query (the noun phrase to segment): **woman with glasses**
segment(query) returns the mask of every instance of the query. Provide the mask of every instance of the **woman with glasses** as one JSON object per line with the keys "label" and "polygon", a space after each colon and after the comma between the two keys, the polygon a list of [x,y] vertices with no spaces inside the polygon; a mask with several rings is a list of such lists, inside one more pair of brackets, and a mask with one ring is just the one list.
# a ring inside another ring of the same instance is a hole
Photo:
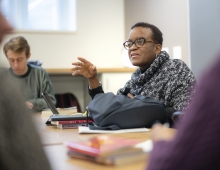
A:
{"label": "woman with glasses", "polygon": [[[169,54],[165,51],[161,51],[162,49],[163,38],[162,33],[157,27],[149,23],[139,22],[132,26],[128,39],[128,40],[123,43],[124,48],[128,51],[129,58],[132,64],[133,65],[139,67],[132,75],[130,80],[128,80],[124,87],[118,90],[117,94],[120,95],[122,94],[132,98],[137,95],[142,95],[148,97],[152,97],[163,101],[166,107],[167,112],[168,116],[168,120],[172,123],[170,118],[173,112],[185,110],[188,106],[192,98],[195,91],[195,85],[196,81],[194,76],[192,72],[184,62],[180,60],[176,59],[170,59]],[[87,78],[89,82],[89,93],[92,98],[99,93],[104,93],[101,84],[98,79],[96,67],[90,62],[83,58],[79,57],[79,62],[74,62],[71,64],[75,67],[72,68],[73,76],[80,74]]]}

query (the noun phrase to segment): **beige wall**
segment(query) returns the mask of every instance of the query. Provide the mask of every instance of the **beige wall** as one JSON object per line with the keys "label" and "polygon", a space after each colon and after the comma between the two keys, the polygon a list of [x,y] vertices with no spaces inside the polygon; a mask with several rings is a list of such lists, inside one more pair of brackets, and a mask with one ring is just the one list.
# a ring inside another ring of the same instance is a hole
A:
{"label": "beige wall", "polygon": [[132,25],[137,22],[148,22],[155,25],[162,31],[164,40],[163,47],[168,47],[170,56],[173,57],[173,46],[182,46],[182,60],[185,61],[190,66],[189,60],[188,33],[188,0],[125,0],[125,33],[126,39]]}
{"label": "beige wall", "polygon": [[[77,4],[77,30],[74,34],[62,33],[35,33],[27,32],[17,33],[7,36],[4,41],[13,36],[17,35],[21,35],[25,36],[31,45],[32,59],[43,60],[43,67],[48,68],[71,68],[71,62],[76,61],[77,56],[81,56],[86,58],[92,62],[98,67],[123,67],[122,60],[122,54],[123,48],[122,44],[127,38],[132,24],[141,21],[149,22],[159,27],[164,35],[164,47],[169,47],[170,49],[174,46],[178,45],[182,45],[182,53],[183,59],[188,65],[188,37],[187,6],[187,0],[76,0]],[[72,92],[79,100],[82,109],[83,111],[91,99],[88,95],[87,90],[87,81],[82,77],[74,77],[70,76],[51,76],[51,80],[53,84],[55,92],[56,93]],[[106,74],[99,77],[102,82],[105,90],[116,93],[117,89],[121,87],[129,78],[129,74]],[[8,64],[2,52],[2,46],[0,46],[0,62],[2,63]],[[172,57],[172,52],[169,53]],[[121,75],[123,78],[119,79]]]}
{"label": "beige wall", "polygon": [[[182,46],[182,59],[189,65],[188,33],[188,27],[187,0],[125,0],[76,0],[77,14],[77,31],[74,33],[44,33],[22,32],[16,32],[15,34],[7,36],[5,40],[12,36],[19,35],[25,36],[31,45],[32,59],[43,60],[43,67],[48,68],[71,68],[71,63],[76,60],[78,56],[85,57],[99,67],[123,67],[122,58],[122,54],[123,48],[122,44],[127,38],[131,27],[135,22],[144,21],[154,24],[160,28],[164,36],[164,43],[163,47],[168,47],[170,56],[173,56],[172,50],[173,46]],[[0,47],[0,62],[9,65],[2,52],[2,47]]]}
{"label": "beige wall", "polygon": [[[16,33],[12,35],[6,37],[5,40],[12,36],[19,35],[25,36],[31,45],[32,59],[37,59],[43,61],[43,67],[48,68],[66,68],[71,67],[71,63],[79,56],[85,57],[99,67],[123,67],[121,57],[123,47],[122,44],[124,41],[124,0],[76,0],[77,14],[77,30],[74,34],[62,33],[38,33],[24,32]],[[7,64],[5,57],[2,52],[2,48],[1,46],[0,58],[1,62]]]}

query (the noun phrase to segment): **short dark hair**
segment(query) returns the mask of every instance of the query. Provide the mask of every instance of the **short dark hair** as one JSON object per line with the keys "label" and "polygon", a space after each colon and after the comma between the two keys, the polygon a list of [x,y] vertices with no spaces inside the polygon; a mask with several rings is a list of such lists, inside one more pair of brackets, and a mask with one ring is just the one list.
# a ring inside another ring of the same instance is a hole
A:
{"label": "short dark hair", "polygon": [[146,22],[139,22],[135,24],[131,27],[131,30],[135,28],[136,27],[142,27],[151,29],[152,33],[153,33],[152,37],[151,37],[153,41],[154,41],[162,46],[163,40],[163,35],[161,31],[155,26]]}

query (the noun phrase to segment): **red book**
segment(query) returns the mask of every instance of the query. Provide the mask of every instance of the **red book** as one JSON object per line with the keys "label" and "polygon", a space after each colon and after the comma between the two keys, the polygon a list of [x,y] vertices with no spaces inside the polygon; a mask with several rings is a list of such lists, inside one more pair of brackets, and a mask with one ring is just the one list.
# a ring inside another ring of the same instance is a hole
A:
{"label": "red book", "polygon": [[110,136],[101,135],[101,136],[94,137],[87,140],[88,141],[70,142],[66,142],[66,145],[69,149],[71,151],[82,154],[90,156],[101,157],[105,157],[110,155],[121,154],[123,153],[124,154],[130,153],[135,151],[136,152],[141,150],[142,152],[142,149],[133,147],[140,141],[133,139],[129,139],[116,137]]}
{"label": "red book", "polygon": [[[51,124],[59,125],[64,124],[77,124],[86,123],[87,121],[88,120],[65,120],[61,121],[51,121]],[[93,122],[93,120],[89,120],[88,121],[88,122]]]}

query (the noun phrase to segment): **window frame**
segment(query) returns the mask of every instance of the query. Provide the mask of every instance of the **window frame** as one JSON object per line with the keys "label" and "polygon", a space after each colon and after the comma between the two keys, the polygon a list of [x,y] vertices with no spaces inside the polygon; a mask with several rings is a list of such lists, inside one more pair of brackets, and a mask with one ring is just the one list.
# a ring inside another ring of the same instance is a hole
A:
{"label": "window frame", "polygon": [[[58,19],[59,21],[63,21],[62,16],[58,14],[63,14],[63,10],[64,11],[68,13],[69,11],[64,7],[68,7],[68,3],[70,2],[73,6],[74,4],[73,10],[74,8],[73,16],[71,15],[73,18],[73,22],[75,23],[73,27],[73,30],[66,29],[66,30],[61,28],[65,28],[66,25],[69,25],[69,22],[60,23],[60,22],[57,24],[63,25],[56,30],[52,29],[30,29],[24,28],[28,20],[28,6],[29,0],[1,0],[0,3],[0,7],[2,7],[3,14],[6,10],[10,11],[12,10],[15,12],[7,12],[7,16],[6,18],[13,27],[13,25],[17,25],[18,26],[14,26],[14,32],[17,33],[29,33],[54,34],[71,34],[75,33],[77,29],[76,16],[76,0],[68,0],[70,1],[64,0],[66,1],[60,0],[55,0],[58,5],[58,11],[57,15],[62,17],[58,17]],[[3,3],[3,1],[8,1],[5,3],[8,3],[8,7],[5,11],[3,8],[1,3]],[[17,18],[15,19],[14,15],[16,15]],[[68,19],[67,19],[68,21],[70,20]],[[66,3],[63,2],[68,2]],[[9,6],[10,3],[10,8]],[[61,9],[66,9],[64,10]]]}

